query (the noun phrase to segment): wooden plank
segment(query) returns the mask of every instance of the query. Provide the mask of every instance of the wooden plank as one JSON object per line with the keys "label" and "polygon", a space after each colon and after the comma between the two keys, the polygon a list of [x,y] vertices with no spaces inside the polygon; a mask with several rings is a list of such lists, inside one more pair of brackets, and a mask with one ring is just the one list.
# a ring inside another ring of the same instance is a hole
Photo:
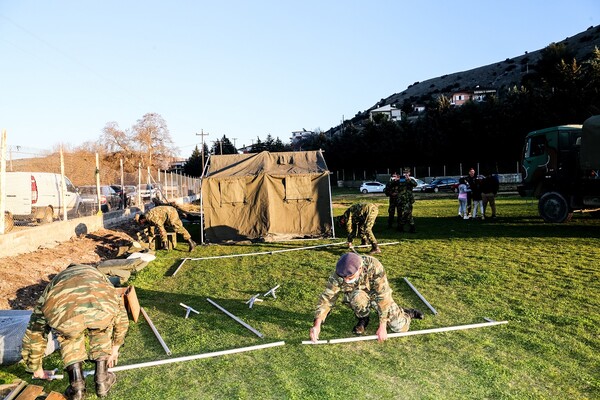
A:
{"label": "wooden plank", "polygon": [[63,394],[53,391],[46,397],[46,400],[66,400],[66,398]]}
{"label": "wooden plank", "polygon": [[17,400],[35,400],[43,391],[43,386],[33,385],[30,384],[20,393],[16,399]]}
{"label": "wooden plank", "polygon": [[130,286],[126,288],[116,288],[117,292],[124,298],[126,308],[129,312],[133,320],[137,323],[139,318],[140,310],[140,306],[134,286]]}

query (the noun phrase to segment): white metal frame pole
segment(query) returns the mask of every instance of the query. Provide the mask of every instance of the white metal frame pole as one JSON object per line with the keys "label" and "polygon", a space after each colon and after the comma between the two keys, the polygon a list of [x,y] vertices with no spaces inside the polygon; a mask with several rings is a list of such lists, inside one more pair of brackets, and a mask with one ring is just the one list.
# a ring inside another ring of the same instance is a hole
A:
{"label": "white metal frame pole", "polygon": [[240,319],[225,309],[209,298],[206,299],[206,300],[230,317],[257,335],[258,337],[262,338],[265,336],[251,326],[244,322]]}
{"label": "white metal frame pole", "polygon": [[403,278],[405,281],[415,293],[432,312],[437,315],[438,313],[431,305],[418,291],[409,281],[406,277]]}
{"label": "white metal frame pole", "polygon": [[[421,330],[415,331],[411,331],[400,333],[392,333],[388,334],[388,338],[402,337],[444,332],[479,328],[503,324],[507,324],[509,321],[495,321],[493,322],[488,322],[475,324],[454,326]],[[377,335],[372,335],[368,336],[363,336],[328,340],[329,344],[333,344],[351,342],[371,340],[376,340],[378,339]]]}
{"label": "white metal frame pole", "polygon": [[125,370],[134,369],[152,366],[192,360],[214,357],[224,355],[245,352],[278,346],[285,345],[284,341],[271,343],[234,349],[213,352],[181,357],[155,361],[121,366],[109,368],[108,370],[112,372],[116,372]]}
{"label": "white metal frame pole", "polygon": [[167,355],[171,355],[172,353],[164,341],[154,325],[146,312],[143,307],[139,307],[143,315],[147,322],[150,326],[156,337],[162,346],[165,351]]}

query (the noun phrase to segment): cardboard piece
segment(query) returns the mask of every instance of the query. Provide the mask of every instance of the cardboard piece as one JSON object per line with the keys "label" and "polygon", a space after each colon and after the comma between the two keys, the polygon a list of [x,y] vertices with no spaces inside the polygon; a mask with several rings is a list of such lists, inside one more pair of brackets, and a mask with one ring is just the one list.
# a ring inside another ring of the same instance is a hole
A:
{"label": "cardboard piece", "polygon": [[134,321],[136,324],[139,318],[140,310],[140,305],[136,293],[134,286],[130,286],[126,288],[116,288],[119,294],[124,298],[125,306]]}

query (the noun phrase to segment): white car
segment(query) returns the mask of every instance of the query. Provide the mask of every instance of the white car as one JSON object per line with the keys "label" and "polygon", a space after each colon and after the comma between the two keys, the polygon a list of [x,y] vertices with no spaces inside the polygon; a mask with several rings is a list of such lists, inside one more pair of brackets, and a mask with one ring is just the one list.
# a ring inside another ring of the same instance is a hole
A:
{"label": "white car", "polygon": [[382,183],[375,181],[369,181],[367,182],[363,182],[359,189],[361,193],[365,194],[368,193],[383,193],[384,190],[386,185]]}

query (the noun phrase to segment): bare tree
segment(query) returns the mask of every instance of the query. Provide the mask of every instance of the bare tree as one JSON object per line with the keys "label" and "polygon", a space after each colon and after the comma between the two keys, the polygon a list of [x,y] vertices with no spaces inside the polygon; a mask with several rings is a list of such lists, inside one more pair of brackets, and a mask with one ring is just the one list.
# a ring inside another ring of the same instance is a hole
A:
{"label": "bare tree", "polygon": [[164,169],[168,169],[168,163],[175,154],[175,149],[165,120],[158,113],[147,113],[132,127],[132,138],[136,143],[139,148],[144,165]]}

